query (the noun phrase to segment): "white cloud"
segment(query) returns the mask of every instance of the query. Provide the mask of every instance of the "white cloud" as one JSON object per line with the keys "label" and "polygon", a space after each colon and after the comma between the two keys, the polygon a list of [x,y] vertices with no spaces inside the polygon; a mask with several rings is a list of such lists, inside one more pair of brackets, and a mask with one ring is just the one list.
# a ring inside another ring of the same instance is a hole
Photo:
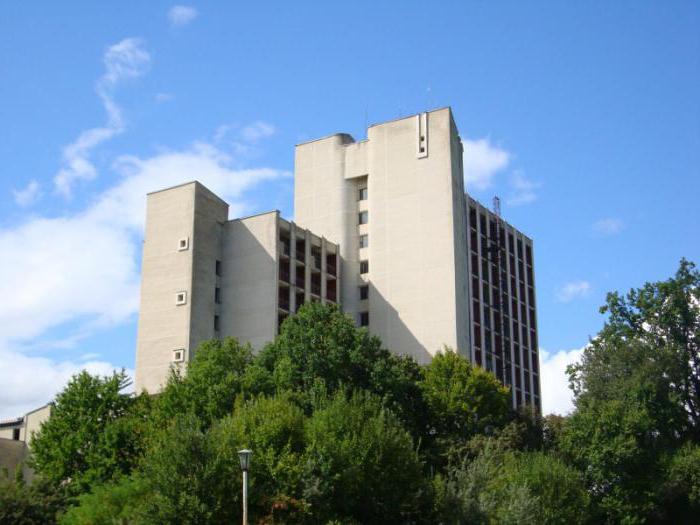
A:
{"label": "white cloud", "polygon": [[182,27],[187,25],[193,21],[198,15],[198,10],[190,6],[176,5],[169,9],[168,14],[168,18],[169,22],[172,27]]}
{"label": "white cloud", "polygon": [[[244,199],[244,192],[259,182],[291,176],[287,173],[270,168],[235,169],[233,156],[209,144],[199,143],[186,150],[162,152],[151,157],[121,156],[113,166],[120,175],[117,183],[100,194],[82,211],[57,217],[35,217],[17,226],[0,230],[0,243],[13,249],[0,252],[0,296],[13,299],[0,302],[0,377],[6,378],[0,398],[0,410],[9,416],[17,415],[48,401],[72,374],[84,367],[105,373],[112,368],[111,364],[91,360],[94,356],[82,356],[87,363],[60,362],[47,358],[26,357],[20,350],[29,346],[47,351],[68,347],[102,327],[115,325],[134,316],[138,308],[139,278],[138,246],[142,236],[147,192],[197,179],[230,203],[232,216],[250,211]],[[68,322],[75,331],[62,341],[47,344],[32,342],[48,330]]]}
{"label": "white cloud", "polygon": [[617,218],[603,218],[594,223],[593,228],[595,232],[601,235],[608,236],[616,235],[621,232],[624,228],[624,224],[622,220]]}
{"label": "white cloud", "polygon": [[511,206],[515,206],[527,204],[534,202],[537,198],[536,190],[542,185],[532,181],[523,175],[521,171],[516,171],[511,178],[511,192],[506,202]]}
{"label": "white cloud", "polygon": [[555,413],[565,415],[573,410],[573,393],[568,386],[568,378],[565,367],[578,361],[582,356],[583,348],[566,351],[562,350],[552,355],[544,349],[540,349],[540,376],[542,396],[543,414]]}
{"label": "white cloud", "polygon": [[556,295],[559,302],[569,302],[577,298],[584,297],[590,293],[591,287],[590,282],[583,280],[579,281],[574,281],[567,283],[558,290]]}
{"label": "white cloud", "polygon": [[72,187],[75,181],[94,179],[98,174],[90,159],[90,151],[99,145],[124,131],[124,122],[121,110],[114,100],[113,90],[122,81],[141,76],[146,72],[150,64],[150,55],[143,49],[141,40],[134,38],[127,38],[109,47],[103,57],[105,72],[96,84],[96,91],[103,104],[108,117],[107,125],[82,131],[74,142],[65,147],[63,153],[63,166],[54,178],[54,184],[57,191],[67,197],[71,195]]}
{"label": "white cloud", "polygon": [[[81,362],[65,361],[59,361],[46,357],[31,357],[6,348],[0,348],[0,375],[3,379],[3,387],[0,391],[0,419],[18,417],[51,401],[60,390],[64,388],[71,376],[84,369],[92,374],[105,375],[110,375],[117,367],[107,362],[95,360],[93,355],[89,360]],[[133,371],[125,370],[130,377],[133,377]]]}
{"label": "white cloud", "polygon": [[13,190],[13,193],[15,201],[19,206],[24,207],[28,206],[34,203],[38,198],[40,194],[40,184],[36,180],[32,180],[24,189],[20,190]]}
{"label": "white cloud", "polygon": [[199,180],[213,191],[232,202],[232,213],[240,213],[246,208],[240,197],[245,190],[262,181],[286,176],[286,173],[269,168],[238,170],[232,168],[233,158],[211,145],[199,143],[187,150],[166,152],[144,159],[132,156],[121,156],[114,167],[121,175],[119,182],[99,195],[87,209],[75,214],[49,218],[34,218],[13,228],[0,230],[0,244],[14,248],[3,251],[0,257],[0,296],[13,299],[0,302],[0,324],[3,328],[0,338],[18,340],[36,337],[49,328],[79,318],[90,318],[92,323],[107,324],[121,322],[136,313],[139,283],[137,254],[145,213],[146,193],[195,179]]}
{"label": "white cloud", "polygon": [[253,143],[273,135],[276,131],[273,125],[262,121],[258,121],[250,125],[243,127],[240,134],[243,140]]}
{"label": "white cloud", "polygon": [[466,191],[479,190],[484,190],[488,188],[492,185],[492,180],[497,173],[507,167],[511,157],[510,153],[498,147],[491,144],[490,139],[486,138],[473,140],[465,139],[462,142],[464,151],[463,157],[464,180]]}

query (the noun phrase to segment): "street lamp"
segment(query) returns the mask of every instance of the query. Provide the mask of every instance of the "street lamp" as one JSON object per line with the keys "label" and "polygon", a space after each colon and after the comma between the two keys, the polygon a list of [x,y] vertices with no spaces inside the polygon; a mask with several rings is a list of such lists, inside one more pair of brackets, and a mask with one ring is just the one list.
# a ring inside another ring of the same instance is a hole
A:
{"label": "street lamp", "polygon": [[248,516],[247,493],[247,478],[251,455],[252,455],[252,451],[248,449],[245,449],[238,451],[239,459],[243,477],[243,485],[242,489],[243,499],[243,519],[242,521],[243,525],[248,525]]}

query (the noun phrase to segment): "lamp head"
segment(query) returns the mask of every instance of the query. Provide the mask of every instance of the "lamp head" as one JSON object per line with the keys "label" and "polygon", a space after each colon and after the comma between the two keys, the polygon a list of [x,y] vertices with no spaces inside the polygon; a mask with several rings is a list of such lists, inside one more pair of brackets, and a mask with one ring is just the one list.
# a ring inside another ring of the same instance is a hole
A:
{"label": "lamp head", "polygon": [[252,451],[248,449],[244,449],[239,451],[238,452],[240,464],[242,471],[248,471],[250,466],[250,462]]}

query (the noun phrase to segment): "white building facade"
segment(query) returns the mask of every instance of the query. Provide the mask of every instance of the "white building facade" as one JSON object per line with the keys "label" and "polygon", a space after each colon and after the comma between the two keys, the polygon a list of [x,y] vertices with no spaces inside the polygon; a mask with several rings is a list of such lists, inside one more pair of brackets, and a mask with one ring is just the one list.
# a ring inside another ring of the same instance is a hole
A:
{"label": "white building facade", "polygon": [[199,342],[213,337],[236,336],[258,348],[275,337],[281,321],[306,301],[336,302],[362,326],[381,338],[387,348],[426,363],[446,345],[492,372],[512,388],[514,406],[525,404],[540,407],[533,252],[532,240],[467,195],[463,184],[462,143],[449,107],[368,127],[367,140],[357,141],[342,133],[298,145],[295,154],[295,222],[287,222],[275,212],[229,221],[227,204],[197,182],[149,194],[143,261],[141,310],[137,348],[136,387],[156,392],[163,384],[172,363],[186,363]]}

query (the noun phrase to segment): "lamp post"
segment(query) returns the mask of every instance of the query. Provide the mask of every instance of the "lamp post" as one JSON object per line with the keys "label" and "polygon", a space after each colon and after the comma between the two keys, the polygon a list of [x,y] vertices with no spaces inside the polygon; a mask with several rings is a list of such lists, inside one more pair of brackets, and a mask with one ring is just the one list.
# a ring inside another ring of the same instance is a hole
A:
{"label": "lamp post", "polygon": [[252,451],[248,449],[244,449],[239,451],[238,450],[239,459],[243,477],[242,496],[243,494],[243,514],[242,525],[248,525],[247,484],[248,469],[249,469]]}

